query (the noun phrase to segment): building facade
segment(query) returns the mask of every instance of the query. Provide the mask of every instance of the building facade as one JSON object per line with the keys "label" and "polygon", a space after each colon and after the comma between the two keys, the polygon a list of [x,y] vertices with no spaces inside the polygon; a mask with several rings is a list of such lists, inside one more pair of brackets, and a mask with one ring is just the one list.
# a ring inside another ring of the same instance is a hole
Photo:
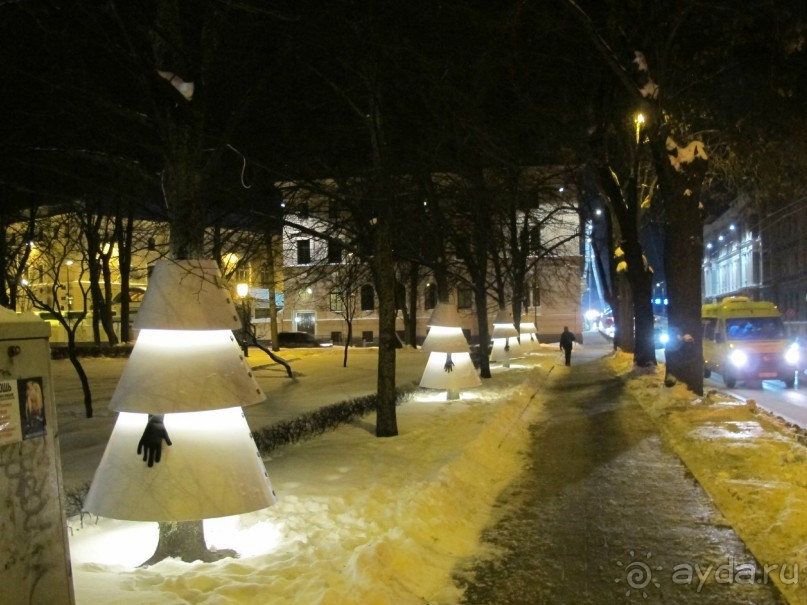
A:
{"label": "building facade", "polygon": [[748,199],[739,199],[722,215],[704,227],[703,294],[705,302],[715,302],[727,296],[747,296],[753,300],[773,301],[780,309],[787,322],[807,322],[807,239],[803,236],[807,228],[807,199],[799,198],[771,212],[761,211]]}
{"label": "building facade", "polygon": [[[218,262],[242,313],[247,316],[259,340],[271,341],[273,320],[278,332],[299,331],[342,345],[348,337],[348,318],[352,323],[352,346],[373,345],[378,341],[378,301],[368,267],[338,245],[338,236],[316,237],[326,224],[309,211],[295,218],[298,227],[288,226],[271,238],[271,250],[267,249],[265,234],[228,234]],[[579,240],[579,218],[574,204],[565,201],[562,208],[551,208],[552,220],[544,222],[537,237],[542,245],[555,251],[545,259],[532,258],[524,290],[522,321],[536,324],[539,338],[555,340],[565,325],[579,334],[582,330],[581,306],[583,266]],[[54,343],[67,341],[67,333],[51,312],[42,311],[42,306],[54,307],[70,320],[87,311],[76,332],[77,342],[93,341],[92,312],[87,254],[79,231],[65,236],[66,216],[42,219],[69,243],[56,245],[55,239],[30,244],[34,248],[26,270],[18,310],[34,309],[52,324]],[[149,267],[168,253],[168,228],[165,224],[141,220],[136,223],[130,275],[130,321],[134,320],[140,300],[148,287]],[[428,321],[437,303],[435,277],[422,268],[415,286],[410,279],[399,279],[401,301],[410,301],[413,287],[416,304],[398,312],[396,327],[403,341],[405,311],[415,323],[418,343],[426,339]],[[472,289],[456,275],[449,295],[462,321],[463,330],[472,343],[478,340],[477,317]],[[120,334],[121,279],[117,247],[110,243],[108,271],[101,279],[100,286],[110,295],[116,332]],[[487,312],[490,321],[498,312],[498,303],[490,297]],[[210,234],[209,241],[222,241],[221,234]],[[452,271],[462,271],[455,258]],[[506,303],[510,306],[511,293],[505,292]]]}

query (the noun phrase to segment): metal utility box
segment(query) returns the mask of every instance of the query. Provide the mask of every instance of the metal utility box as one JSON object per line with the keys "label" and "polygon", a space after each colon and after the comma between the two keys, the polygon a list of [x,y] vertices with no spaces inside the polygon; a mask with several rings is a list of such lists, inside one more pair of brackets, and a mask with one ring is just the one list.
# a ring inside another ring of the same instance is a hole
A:
{"label": "metal utility box", "polygon": [[0,306],[0,502],[0,591],[2,602],[17,605],[72,605],[74,601],[66,521],[64,511],[56,410],[50,373],[49,324],[30,313],[18,314]]}

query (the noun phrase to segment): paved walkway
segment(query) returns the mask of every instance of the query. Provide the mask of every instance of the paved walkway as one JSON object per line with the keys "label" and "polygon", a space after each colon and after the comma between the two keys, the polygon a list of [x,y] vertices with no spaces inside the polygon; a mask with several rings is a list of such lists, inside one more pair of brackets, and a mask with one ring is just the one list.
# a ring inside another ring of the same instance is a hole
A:
{"label": "paved walkway", "polygon": [[476,563],[469,573],[474,579],[467,589],[465,605],[615,604],[620,603],[776,604],[785,602],[772,587],[750,571],[756,562],[678,458],[664,446],[650,418],[629,398],[619,382],[597,358],[597,351],[590,348],[587,353],[575,352],[572,368],[558,368],[543,416],[532,428],[534,438],[527,472],[520,481],[510,487],[500,500],[500,519],[483,537],[501,556]]}

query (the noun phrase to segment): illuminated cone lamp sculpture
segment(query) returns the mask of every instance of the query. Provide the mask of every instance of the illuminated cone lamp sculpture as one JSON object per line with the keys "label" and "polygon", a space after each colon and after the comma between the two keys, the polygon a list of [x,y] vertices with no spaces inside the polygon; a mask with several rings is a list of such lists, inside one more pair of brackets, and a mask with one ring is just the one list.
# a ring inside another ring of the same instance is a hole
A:
{"label": "illuminated cone lamp sculpture", "polygon": [[511,313],[504,309],[500,309],[493,323],[493,329],[491,337],[493,342],[490,358],[490,362],[499,362],[506,368],[510,367],[510,360],[521,356],[521,350],[517,338],[519,334],[514,325]]}
{"label": "illuminated cone lamp sculpture", "polygon": [[156,265],[135,323],[140,334],[109,406],[119,415],[83,507],[89,512],[105,517],[138,521],[180,522],[240,514],[271,506],[276,500],[267,473],[240,407],[264,401],[265,397],[252,375],[232,332],[240,326],[233,301],[222,282],[216,262],[206,260],[162,260]]}
{"label": "illuminated cone lamp sculpture", "polygon": [[537,352],[539,349],[539,343],[537,335],[537,328],[533,322],[522,322],[520,325],[520,343],[522,351],[527,354]]}
{"label": "illuminated cone lamp sculpture", "polygon": [[459,390],[480,386],[481,382],[470,356],[470,349],[462,330],[459,318],[452,304],[439,302],[436,307],[428,324],[430,328],[421,350],[429,353],[429,358],[420,383],[421,388],[447,390],[447,400],[459,399]]}

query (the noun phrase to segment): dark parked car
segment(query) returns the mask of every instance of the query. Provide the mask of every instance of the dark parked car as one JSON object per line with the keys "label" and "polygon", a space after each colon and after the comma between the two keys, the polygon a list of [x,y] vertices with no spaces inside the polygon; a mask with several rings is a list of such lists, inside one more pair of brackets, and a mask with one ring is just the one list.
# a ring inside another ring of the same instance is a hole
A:
{"label": "dark parked car", "polygon": [[329,341],[322,341],[317,339],[309,333],[297,331],[299,332],[278,332],[278,343],[280,347],[285,348],[318,347],[329,347],[333,344]]}

